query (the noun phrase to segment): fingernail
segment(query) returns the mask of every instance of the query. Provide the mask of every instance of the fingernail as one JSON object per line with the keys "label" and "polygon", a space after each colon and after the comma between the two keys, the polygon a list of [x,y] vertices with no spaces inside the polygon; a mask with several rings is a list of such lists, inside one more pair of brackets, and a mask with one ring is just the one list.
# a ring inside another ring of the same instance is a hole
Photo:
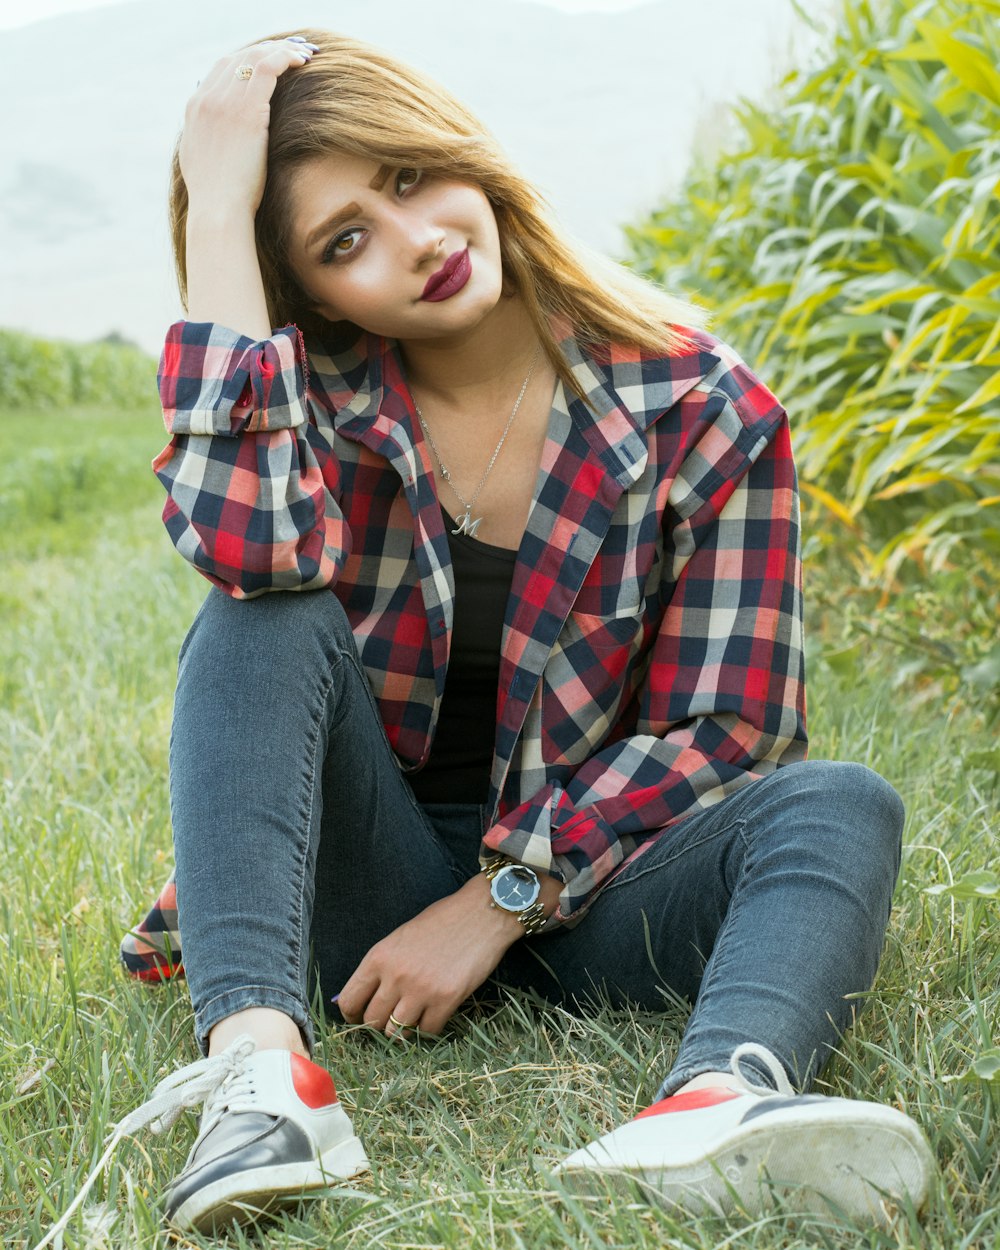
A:
{"label": "fingernail", "polygon": [[288,37],[288,41],[304,43],[308,42],[304,36],[297,35]]}
{"label": "fingernail", "polygon": [[330,999],[330,1003],[336,1004],[338,1001],[340,996],[339,993],[335,995]]}
{"label": "fingernail", "polygon": [[315,52],[319,52],[321,46],[306,42],[306,46],[310,48]]}

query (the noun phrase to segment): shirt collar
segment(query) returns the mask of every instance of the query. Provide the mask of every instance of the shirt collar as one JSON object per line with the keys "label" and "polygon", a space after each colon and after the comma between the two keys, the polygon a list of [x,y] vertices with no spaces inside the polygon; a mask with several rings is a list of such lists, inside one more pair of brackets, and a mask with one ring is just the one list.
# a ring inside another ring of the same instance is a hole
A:
{"label": "shirt collar", "polygon": [[[639,477],[646,458],[645,430],[706,375],[706,354],[698,348],[670,356],[651,356],[635,348],[612,347],[602,352],[583,347],[574,335],[553,321],[558,343],[587,402],[566,390],[570,416],[606,469],[625,486]],[[335,411],[335,427],[352,436],[369,429],[389,438],[400,425],[412,428],[413,410],[397,341],[364,332],[348,347],[332,352],[323,348],[309,352],[313,373]]]}

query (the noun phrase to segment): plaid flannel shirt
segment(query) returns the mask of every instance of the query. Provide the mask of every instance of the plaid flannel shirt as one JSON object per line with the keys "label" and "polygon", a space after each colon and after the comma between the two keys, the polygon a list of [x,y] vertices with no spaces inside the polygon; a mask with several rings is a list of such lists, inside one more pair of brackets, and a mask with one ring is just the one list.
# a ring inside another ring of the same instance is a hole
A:
{"label": "plaid flannel shirt", "polygon": [[[692,349],[667,357],[616,347],[603,356],[582,350],[570,334],[561,343],[590,405],[557,384],[532,507],[518,555],[504,623],[485,854],[504,853],[565,882],[551,926],[580,919],[597,889],[671,825],[779,766],[804,758],[806,749],[797,490],[786,414],[733,350],[705,331],[692,331]],[[170,442],[153,465],[169,496],[163,516],[174,545],[206,577],[236,598],[277,590],[333,590],[345,608],[391,744],[403,771],[419,769],[429,754],[446,679],[455,587],[432,465],[394,343],[368,335],[343,352],[311,344],[291,325],[259,343],[215,324],[178,322],[168,332],[158,381]]]}

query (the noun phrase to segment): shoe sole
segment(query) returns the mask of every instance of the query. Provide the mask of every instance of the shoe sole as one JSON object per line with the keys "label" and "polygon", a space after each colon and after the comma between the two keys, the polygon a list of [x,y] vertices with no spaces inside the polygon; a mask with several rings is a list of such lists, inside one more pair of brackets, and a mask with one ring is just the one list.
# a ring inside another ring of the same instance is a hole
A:
{"label": "shoe sole", "polygon": [[920,1129],[903,1115],[896,1124],[877,1124],[867,1117],[845,1114],[818,1119],[775,1112],[782,1117],[763,1130],[759,1122],[737,1128],[723,1146],[708,1157],[669,1167],[613,1166],[599,1163],[556,1169],[556,1174],[572,1192],[607,1192],[608,1187],[631,1194],[637,1185],[646,1197],[670,1207],[725,1215],[736,1207],[752,1215],[772,1205],[776,1196],[788,1211],[833,1213],[885,1227],[892,1223],[900,1203],[909,1200],[918,1212],[924,1206],[936,1164]]}
{"label": "shoe sole", "polygon": [[239,1172],[215,1182],[194,1194],[173,1213],[170,1223],[180,1231],[212,1232],[235,1223],[241,1225],[251,1224],[309,1197],[310,1191],[328,1188],[332,1182],[349,1179],[369,1170],[369,1162],[359,1138],[351,1136],[330,1149],[312,1164],[295,1163]]}

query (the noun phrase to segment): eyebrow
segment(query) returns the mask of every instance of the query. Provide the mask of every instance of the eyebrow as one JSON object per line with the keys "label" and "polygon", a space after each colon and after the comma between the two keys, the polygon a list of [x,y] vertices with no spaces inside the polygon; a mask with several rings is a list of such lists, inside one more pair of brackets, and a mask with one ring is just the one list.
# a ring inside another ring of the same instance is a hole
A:
{"label": "eyebrow", "polygon": [[[352,202],[332,214],[316,227],[307,235],[303,246],[305,251],[309,251],[318,242],[339,226],[351,218],[360,214],[362,210],[356,202]],[[381,191],[391,171],[391,167],[387,165],[381,165],[368,185],[372,190]]]}

